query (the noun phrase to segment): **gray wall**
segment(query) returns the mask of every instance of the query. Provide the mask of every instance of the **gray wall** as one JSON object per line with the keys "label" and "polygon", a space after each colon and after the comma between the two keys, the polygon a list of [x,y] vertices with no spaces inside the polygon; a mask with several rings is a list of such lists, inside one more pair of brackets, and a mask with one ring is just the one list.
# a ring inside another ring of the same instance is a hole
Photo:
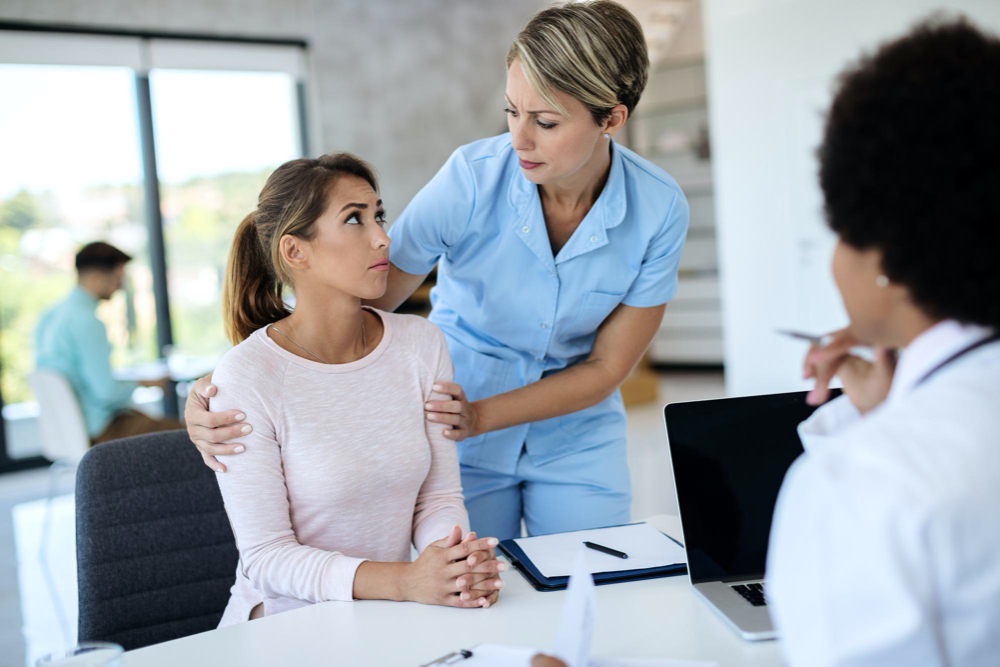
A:
{"label": "gray wall", "polygon": [[351,150],[373,163],[379,171],[390,219],[398,213],[458,145],[505,131],[502,99],[506,47],[531,14],[544,4],[541,0],[465,0],[0,0],[0,19],[121,28],[307,39],[310,47],[312,127],[313,151]]}

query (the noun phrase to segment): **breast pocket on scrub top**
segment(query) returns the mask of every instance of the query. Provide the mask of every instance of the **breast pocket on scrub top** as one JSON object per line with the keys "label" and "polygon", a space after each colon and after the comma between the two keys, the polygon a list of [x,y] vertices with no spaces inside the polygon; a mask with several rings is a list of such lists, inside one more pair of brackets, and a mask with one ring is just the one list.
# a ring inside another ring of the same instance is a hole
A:
{"label": "breast pocket on scrub top", "polygon": [[[514,363],[489,354],[472,350],[464,346],[453,346],[451,354],[456,373],[455,380],[462,386],[467,398],[471,402],[506,392],[515,388],[516,381]],[[465,446],[481,443],[487,439],[488,433],[463,441]]]}
{"label": "breast pocket on scrub top", "polygon": [[620,303],[624,297],[626,293],[608,293],[595,291],[585,292],[576,315],[569,323],[559,337],[559,341],[566,341],[586,336],[595,332],[598,327]]}

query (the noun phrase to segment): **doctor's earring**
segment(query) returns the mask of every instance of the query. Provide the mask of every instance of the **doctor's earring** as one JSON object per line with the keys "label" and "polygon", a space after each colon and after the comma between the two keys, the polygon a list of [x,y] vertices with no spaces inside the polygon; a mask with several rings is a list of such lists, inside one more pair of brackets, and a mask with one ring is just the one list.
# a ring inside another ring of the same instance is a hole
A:
{"label": "doctor's earring", "polygon": [[604,133],[604,138],[609,140],[611,139],[611,135],[608,133]]}
{"label": "doctor's earring", "polygon": [[889,284],[889,280],[887,276],[883,275],[879,275],[876,279],[876,283],[879,288],[886,288]]}

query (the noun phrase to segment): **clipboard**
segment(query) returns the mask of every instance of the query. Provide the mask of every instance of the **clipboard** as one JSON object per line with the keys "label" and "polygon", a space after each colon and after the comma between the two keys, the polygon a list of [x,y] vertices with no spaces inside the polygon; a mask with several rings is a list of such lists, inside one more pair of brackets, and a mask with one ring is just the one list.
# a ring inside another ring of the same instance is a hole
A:
{"label": "clipboard", "polygon": [[[545,577],[530,560],[514,539],[508,539],[499,543],[499,548],[512,564],[527,580],[535,590],[544,592],[564,590],[568,587],[569,576]],[[604,585],[681,575],[687,572],[687,564],[681,563],[660,567],[601,573],[597,573],[593,575],[595,585]],[[666,537],[679,546],[684,546],[672,537],[663,533]]]}

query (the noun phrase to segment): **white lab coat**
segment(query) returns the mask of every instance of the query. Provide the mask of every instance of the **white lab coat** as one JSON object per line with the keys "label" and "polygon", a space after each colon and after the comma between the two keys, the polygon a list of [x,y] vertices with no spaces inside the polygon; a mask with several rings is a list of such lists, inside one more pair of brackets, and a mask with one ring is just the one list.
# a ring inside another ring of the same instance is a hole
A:
{"label": "white lab coat", "polygon": [[798,428],[806,450],[790,469],[780,492],[772,528],[767,567],[767,592],[770,611],[782,639],[782,649],[790,667],[905,666],[995,667],[1000,664],[1000,342],[982,346],[941,369],[918,387],[919,378],[956,352],[993,332],[946,320],[921,335],[901,355],[888,399],[863,418],[844,395],[820,409]]}

